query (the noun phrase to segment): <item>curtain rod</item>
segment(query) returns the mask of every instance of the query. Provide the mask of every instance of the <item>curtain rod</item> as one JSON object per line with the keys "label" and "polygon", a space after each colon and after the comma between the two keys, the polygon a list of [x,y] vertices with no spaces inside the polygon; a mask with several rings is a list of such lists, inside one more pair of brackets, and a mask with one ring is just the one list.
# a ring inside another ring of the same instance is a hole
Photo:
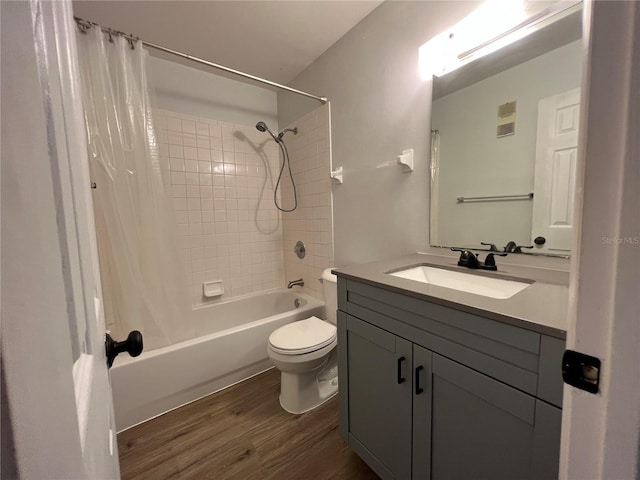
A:
{"label": "curtain rod", "polygon": [[321,97],[283,85],[249,74],[190,55],[156,44],[142,40],[139,38],[101,25],[94,22],[88,21],[74,15],[74,19],[83,33],[85,32],[87,28],[94,27],[100,28],[102,31],[111,35],[118,35],[127,39],[131,42],[139,42],[148,47],[168,53],[202,64],[230,73],[262,83],[281,89],[317,100],[324,104],[328,102],[327,97]]}

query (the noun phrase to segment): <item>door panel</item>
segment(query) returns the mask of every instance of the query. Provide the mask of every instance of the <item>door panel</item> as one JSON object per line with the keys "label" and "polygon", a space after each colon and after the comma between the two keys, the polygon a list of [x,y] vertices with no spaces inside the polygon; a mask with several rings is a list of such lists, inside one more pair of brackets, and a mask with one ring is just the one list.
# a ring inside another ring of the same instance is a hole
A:
{"label": "door panel", "polygon": [[469,479],[506,480],[530,478],[530,465],[534,436],[535,399],[475,371],[433,353],[432,432],[432,447],[431,470],[433,479]]}
{"label": "door panel", "polygon": [[536,400],[536,421],[534,439],[534,445],[532,457],[532,474],[531,478],[537,480],[554,480],[558,478],[559,472],[559,466],[562,414],[562,410],[539,400]]}
{"label": "door panel", "polygon": [[350,445],[369,462],[376,472],[384,478],[408,479],[411,475],[411,420],[412,352],[411,343],[350,316],[347,316],[348,379],[349,397],[349,423]]}
{"label": "door panel", "polygon": [[119,472],[111,393],[104,349],[104,326],[89,181],[83,116],[78,93],[78,76],[75,49],[75,27],[70,2],[34,2],[2,2],[2,19],[3,43],[2,98],[2,137],[8,141],[2,143],[2,256],[3,296],[2,351],[3,371],[18,470],[23,478],[119,478]]}

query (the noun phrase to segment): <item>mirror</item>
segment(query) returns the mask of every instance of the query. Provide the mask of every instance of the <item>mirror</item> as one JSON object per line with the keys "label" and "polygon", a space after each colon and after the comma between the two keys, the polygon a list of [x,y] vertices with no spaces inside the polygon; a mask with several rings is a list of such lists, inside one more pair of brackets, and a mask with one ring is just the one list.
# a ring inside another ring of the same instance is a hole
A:
{"label": "mirror", "polygon": [[524,246],[522,253],[566,255],[570,253],[573,231],[573,199],[577,148],[582,55],[581,28],[581,9],[579,4],[553,17],[533,33],[522,39],[433,80],[431,186],[431,223],[430,242],[432,246],[477,248],[488,249],[481,242],[493,243],[501,251],[511,242]]}

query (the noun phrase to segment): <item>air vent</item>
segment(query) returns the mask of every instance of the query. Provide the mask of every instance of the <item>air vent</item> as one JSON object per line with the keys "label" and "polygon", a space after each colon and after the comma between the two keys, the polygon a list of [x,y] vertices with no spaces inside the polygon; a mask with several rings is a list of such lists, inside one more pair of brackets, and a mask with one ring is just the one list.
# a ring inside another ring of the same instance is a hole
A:
{"label": "air vent", "polygon": [[512,135],[515,133],[515,124],[514,122],[503,125],[498,125],[497,130],[497,137],[501,137],[505,136]]}
{"label": "air vent", "polygon": [[516,106],[516,101],[512,101],[501,105],[498,107],[497,130],[497,138],[515,134]]}

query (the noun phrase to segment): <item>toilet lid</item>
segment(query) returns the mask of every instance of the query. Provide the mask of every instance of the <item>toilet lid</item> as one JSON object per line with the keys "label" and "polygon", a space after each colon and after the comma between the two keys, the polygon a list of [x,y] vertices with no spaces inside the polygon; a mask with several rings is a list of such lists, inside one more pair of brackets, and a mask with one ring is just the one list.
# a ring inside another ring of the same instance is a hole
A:
{"label": "toilet lid", "polygon": [[333,325],[314,316],[307,319],[291,323],[279,328],[270,334],[269,343],[275,351],[285,354],[301,354],[320,349],[335,340],[336,336],[336,327]]}

